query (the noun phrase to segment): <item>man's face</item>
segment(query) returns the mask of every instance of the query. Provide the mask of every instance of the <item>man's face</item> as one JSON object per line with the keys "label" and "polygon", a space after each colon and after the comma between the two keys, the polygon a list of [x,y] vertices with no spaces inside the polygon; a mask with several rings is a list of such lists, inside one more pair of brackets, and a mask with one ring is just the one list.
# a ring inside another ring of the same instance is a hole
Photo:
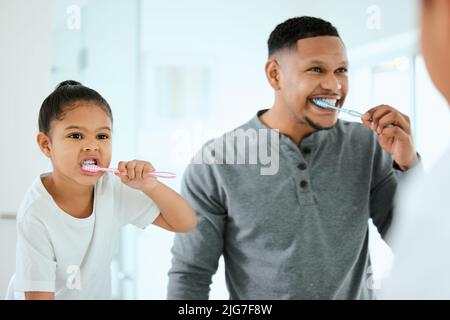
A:
{"label": "man's face", "polygon": [[450,53],[450,25],[449,21],[450,17],[450,6],[447,0],[422,0],[421,33],[421,46],[426,65],[431,78],[434,84],[450,103],[450,72],[449,74],[450,63],[449,59]]}
{"label": "man's face", "polygon": [[279,65],[279,89],[277,93],[280,102],[295,119],[297,123],[306,124],[315,129],[329,128],[335,125],[337,118],[337,112],[330,109],[324,109],[313,104],[312,99],[316,98],[329,99],[330,103],[339,107],[343,105],[348,89],[348,78],[347,71],[348,65],[346,51],[342,42],[338,37],[330,36],[322,36],[298,40],[296,48],[283,50],[273,56]]}

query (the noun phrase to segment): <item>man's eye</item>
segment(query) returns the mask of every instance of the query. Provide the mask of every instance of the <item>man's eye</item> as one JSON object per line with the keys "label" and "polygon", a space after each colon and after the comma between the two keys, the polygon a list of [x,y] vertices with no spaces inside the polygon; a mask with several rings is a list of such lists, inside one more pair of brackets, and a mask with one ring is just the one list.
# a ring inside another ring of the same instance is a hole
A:
{"label": "man's eye", "polygon": [[322,69],[319,67],[312,67],[314,68],[310,68],[309,71],[317,72],[318,73],[322,73]]}
{"label": "man's eye", "polygon": [[99,134],[98,136],[97,134],[97,139],[102,140],[109,139],[109,135],[105,134]]}
{"label": "man's eye", "polygon": [[71,134],[67,137],[74,139],[81,139],[82,137],[82,135],[78,133],[74,133],[72,134]]}

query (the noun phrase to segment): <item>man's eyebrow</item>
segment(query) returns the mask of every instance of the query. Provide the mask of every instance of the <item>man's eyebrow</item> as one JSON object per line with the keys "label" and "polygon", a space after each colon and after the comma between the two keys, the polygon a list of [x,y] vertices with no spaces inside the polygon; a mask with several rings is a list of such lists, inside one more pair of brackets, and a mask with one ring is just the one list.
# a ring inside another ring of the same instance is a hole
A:
{"label": "man's eyebrow", "polygon": [[[325,61],[317,60],[312,60],[307,62],[310,64],[315,64],[326,65],[327,63],[323,62]],[[339,65],[343,65],[348,66],[348,61],[346,60],[343,61],[339,63]]]}
{"label": "man's eyebrow", "polygon": [[[66,130],[77,129],[81,130],[88,131],[85,127],[80,126],[76,126],[72,125],[73,126],[69,126],[64,129]],[[96,131],[101,130],[107,130],[112,131],[110,127],[108,126],[104,126],[96,129],[98,130]]]}

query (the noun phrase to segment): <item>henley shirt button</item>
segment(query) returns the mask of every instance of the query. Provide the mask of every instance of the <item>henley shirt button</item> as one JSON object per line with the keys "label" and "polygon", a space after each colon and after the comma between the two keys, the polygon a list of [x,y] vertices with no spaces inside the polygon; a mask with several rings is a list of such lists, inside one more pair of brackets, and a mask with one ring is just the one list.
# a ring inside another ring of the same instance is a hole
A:
{"label": "henley shirt button", "polygon": [[301,170],[305,170],[306,168],[306,164],[303,162],[301,162],[298,166],[299,169]]}
{"label": "henley shirt button", "polygon": [[311,150],[309,147],[305,147],[303,150],[304,153],[306,154],[310,154]]}
{"label": "henley shirt button", "polygon": [[308,184],[308,182],[304,180],[303,179],[300,183],[301,188],[306,188]]}

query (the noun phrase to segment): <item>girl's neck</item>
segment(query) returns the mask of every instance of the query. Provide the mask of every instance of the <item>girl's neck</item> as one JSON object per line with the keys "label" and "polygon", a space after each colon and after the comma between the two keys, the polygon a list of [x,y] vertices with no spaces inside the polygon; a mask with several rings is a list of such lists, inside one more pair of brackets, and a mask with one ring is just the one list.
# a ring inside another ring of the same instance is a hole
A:
{"label": "girl's neck", "polygon": [[76,184],[72,181],[68,181],[66,178],[54,173],[42,179],[43,184],[57,205],[66,213],[77,218],[86,218],[90,216],[93,210],[94,188],[93,186],[85,186]]}

